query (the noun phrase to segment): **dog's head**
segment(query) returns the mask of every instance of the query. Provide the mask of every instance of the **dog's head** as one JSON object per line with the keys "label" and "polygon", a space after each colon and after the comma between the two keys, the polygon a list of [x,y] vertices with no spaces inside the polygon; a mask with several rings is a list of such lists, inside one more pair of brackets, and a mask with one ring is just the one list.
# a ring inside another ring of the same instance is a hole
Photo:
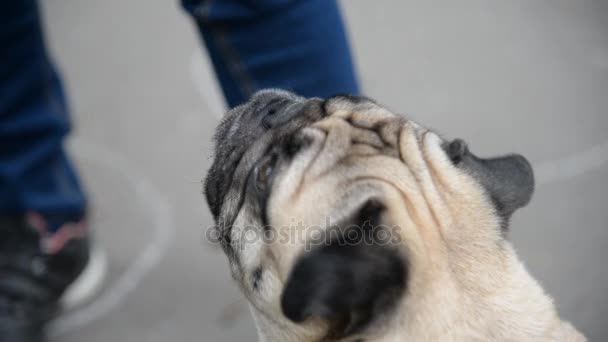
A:
{"label": "dog's head", "polygon": [[476,157],[462,140],[449,141],[366,98],[347,96],[305,99],[284,91],[267,90],[258,93],[248,102],[231,110],[217,129],[215,159],[205,182],[205,193],[216,222],[216,233],[230,261],[232,273],[253,306],[259,324],[281,332],[264,332],[268,334],[283,334],[283,340],[352,338],[377,334],[380,327],[407,323],[409,312],[415,310],[419,319],[422,312],[433,316],[441,293],[476,292],[490,290],[501,281],[499,269],[508,266],[504,260],[505,236],[509,218],[516,209],[527,204],[532,194],[534,181],[530,164],[518,154],[488,160]]}

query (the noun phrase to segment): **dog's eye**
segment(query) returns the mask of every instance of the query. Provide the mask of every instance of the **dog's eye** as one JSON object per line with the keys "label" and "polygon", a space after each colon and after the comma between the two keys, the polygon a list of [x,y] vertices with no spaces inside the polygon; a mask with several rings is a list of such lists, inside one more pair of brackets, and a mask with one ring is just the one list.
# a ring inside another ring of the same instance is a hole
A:
{"label": "dog's eye", "polygon": [[257,190],[261,192],[265,192],[267,190],[270,178],[271,178],[273,173],[277,158],[276,155],[273,154],[268,156],[264,157],[256,167],[254,177],[255,175],[255,185]]}

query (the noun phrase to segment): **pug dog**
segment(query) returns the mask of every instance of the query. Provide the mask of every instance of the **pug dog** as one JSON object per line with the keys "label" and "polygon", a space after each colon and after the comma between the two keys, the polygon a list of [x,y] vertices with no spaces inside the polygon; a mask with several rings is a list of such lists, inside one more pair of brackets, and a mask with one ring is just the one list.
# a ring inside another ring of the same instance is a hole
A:
{"label": "pug dog", "polygon": [[448,140],[365,97],[342,95],[325,99],[300,97],[283,90],[266,90],[257,93],[247,102],[229,111],[216,131],[214,161],[205,182],[205,194],[216,223],[214,233],[228,258],[232,275],[249,301],[260,341],[585,341],[584,336],[558,316],[553,302],[522,264],[507,237],[511,215],[529,202],[534,188],[533,169],[523,156],[515,155],[486,159],[475,156],[462,140]]}

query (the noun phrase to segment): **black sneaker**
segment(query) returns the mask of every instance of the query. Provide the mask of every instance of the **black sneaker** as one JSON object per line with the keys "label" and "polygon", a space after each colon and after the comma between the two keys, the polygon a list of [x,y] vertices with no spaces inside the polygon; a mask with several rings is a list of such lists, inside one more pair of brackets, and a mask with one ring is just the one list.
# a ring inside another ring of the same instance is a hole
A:
{"label": "black sneaker", "polygon": [[61,297],[84,270],[89,261],[90,242],[84,222],[64,224],[55,234],[49,235],[44,219],[38,214],[28,214],[26,219],[0,218],[0,342],[40,342],[44,340],[44,326],[59,312]]}

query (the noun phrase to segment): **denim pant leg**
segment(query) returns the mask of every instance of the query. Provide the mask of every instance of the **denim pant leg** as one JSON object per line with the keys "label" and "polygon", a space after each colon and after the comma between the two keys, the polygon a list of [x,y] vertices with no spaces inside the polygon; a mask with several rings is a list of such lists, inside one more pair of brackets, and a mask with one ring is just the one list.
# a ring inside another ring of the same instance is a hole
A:
{"label": "denim pant leg", "polygon": [[76,175],[67,157],[63,147],[63,141],[70,128],[67,108],[61,84],[57,73],[50,61],[45,48],[40,19],[39,7],[36,0],[19,0],[17,1],[0,1],[0,216],[21,216],[30,212],[41,214],[46,218],[52,230],[65,222],[79,220],[84,214],[86,202]]}
{"label": "denim pant leg", "polygon": [[228,104],[232,107],[244,101],[255,91],[264,88],[284,88],[304,96],[317,96],[324,97],[340,93],[358,94],[359,90],[347,37],[337,2],[333,0],[182,0],[183,6],[194,18],[201,32]]}

